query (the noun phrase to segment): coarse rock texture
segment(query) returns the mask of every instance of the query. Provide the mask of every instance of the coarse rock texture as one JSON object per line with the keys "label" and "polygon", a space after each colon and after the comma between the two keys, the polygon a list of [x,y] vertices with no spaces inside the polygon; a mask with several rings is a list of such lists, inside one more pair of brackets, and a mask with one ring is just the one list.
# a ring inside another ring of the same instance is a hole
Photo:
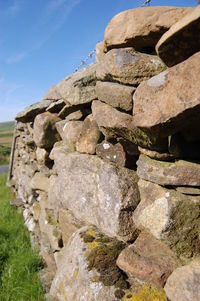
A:
{"label": "coarse rock texture", "polygon": [[125,11],[118,14],[111,20],[106,29],[104,38],[105,48],[107,51],[113,48],[132,47],[139,51],[146,52],[150,52],[154,51],[155,46],[163,34],[175,23],[188,13],[192,11],[191,8],[169,7],[151,7],[139,8]]}
{"label": "coarse rock texture", "polygon": [[165,150],[167,147],[167,140],[154,137],[147,134],[139,129],[135,127],[133,119],[131,115],[121,112],[111,106],[100,101],[93,101],[92,106],[92,112],[93,116],[104,135],[111,138],[122,137],[134,143],[142,146],[148,148],[158,150]]}
{"label": "coarse rock texture", "polygon": [[140,193],[141,201],[137,207],[133,214],[133,219],[136,226],[141,229],[146,229],[158,239],[164,240],[177,255],[181,260],[185,261],[188,258],[198,256],[200,249],[199,233],[200,229],[200,196],[187,196],[172,189],[167,189],[147,181],[139,180],[138,186]]}
{"label": "coarse rock texture", "polygon": [[136,126],[155,135],[164,136],[172,135],[188,125],[191,125],[200,112],[200,87],[199,85],[200,75],[198,67],[200,59],[200,53],[197,53],[185,61],[177,65],[142,83],[137,89],[133,96],[134,102],[133,114],[134,120]]}
{"label": "coarse rock texture", "polygon": [[71,105],[70,106],[88,103],[95,99],[96,97],[95,84],[96,86],[96,65],[95,63],[86,67],[82,70],[78,71],[71,75],[67,77],[56,86],[59,93],[67,104]]}
{"label": "coarse rock texture", "polygon": [[97,66],[97,80],[118,82],[118,83],[136,86],[140,84],[141,82],[150,78],[158,74],[167,68],[157,56],[145,54],[137,52],[132,48],[121,48],[119,49],[114,49],[110,51],[104,56],[102,60]]}
{"label": "coarse rock texture", "polygon": [[40,172],[39,172],[35,173],[35,174],[31,180],[30,185],[31,188],[35,190],[40,190],[48,192],[49,186],[49,181],[48,177],[47,177],[43,174]]}
{"label": "coarse rock texture", "polygon": [[176,257],[170,249],[166,245],[149,234],[144,232],[142,232],[134,243],[135,244],[130,245],[121,252],[117,260],[117,265],[132,278],[136,278],[147,283],[160,287],[164,287],[166,281],[170,274],[178,267],[179,263]]}
{"label": "coarse rock texture", "polygon": [[84,121],[82,127],[81,126],[81,131],[76,143],[76,150],[80,153],[95,154],[96,150],[96,147],[98,143],[101,139],[101,133],[97,124],[92,115],[89,115]]}
{"label": "coarse rock texture", "polygon": [[80,136],[82,130],[83,124],[83,122],[81,121],[67,121],[64,126],[63,129],[63,135],[62,137],[64,142],[68,144],[70,146],[75,147],[76,143],[78,140]]}
{"label": "coarse rock texture", "polygon": [[31,120],[37,115],[45,111],[46,108],[50,105],[51,101],[49,100],[43,100],[45,101],[34,103],[36,104],[31,105],[26,108],[21,112],[17,114],[16,118],[14,118],[18,121],[25,122],[33,121]]}
{"label": "coarse rock texture", "polygon": [[167,186],[200,186],[200,166],[198,163],[180,160],[174,162],[165,162],[152,159],[144,155],[140,155],[139,159],[137,163],[138,167],[137,172],[139,177],[146,180],[162,185]]}
{"label": "coarse rock texture", "polygon": [[38,147],[46,149],[50,149],[54,144],[55,142],[60,140],[60,136],[58,132],[57,131],[55,124],[60,120],[56,114],[48,113],[50,112],[46,112],[36,116],[34,123],[34,131],[33,138],[35,143]]}
{"label": "coarse rock texture", "polygon": [[133,94],[136,88],[123,85],[116,83],[108,82],[104,82],[98,81],[96,85],[96,92],[98,99],[116,108],[123,109],[121,110],[127,111],[131,111],[133,106]]}
{"label": "coarse rock texture", "polygon": [[185,266],[177,268],[171,275],[168,279],[164,289],[170,301],[195,301],[200,300],[200,288],[199,284],[200,280],[200,261],[198,260],[194,260],[189,264]]}
{"label": "coarse rock texture", "polygon": [[139,194],[137,186],[138,179],[135,172],[127,169],[118,167],[102,160],[99,158],[84,154],[72,153],[65,153],[64,151],[60,150],[55,158],[56,169],[60,180],[60,196],[63,207],[71,210],[77,219],[96,225],[102,232],[110,236],[118,237],[123,240],[129,240],[133,238],[136,230],[132,220],[132,214],[134,210],[139,202]]}
{"label": "coarse rock texture", "polygon": [[187,59],[192,55],[200,50],[199,24],[200,20],[200,8],[198,5],[197,8],[183,17],[168,30],[161,38],[158,43],[156,47],[157,52],[159,56],[164,62],[168,66],[170,67],[179,63]]}

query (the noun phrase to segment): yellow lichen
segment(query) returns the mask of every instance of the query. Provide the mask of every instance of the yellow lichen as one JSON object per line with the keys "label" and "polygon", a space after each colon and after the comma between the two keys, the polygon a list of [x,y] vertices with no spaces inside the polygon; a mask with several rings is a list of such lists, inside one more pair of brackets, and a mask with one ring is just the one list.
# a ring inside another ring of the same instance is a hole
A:
{"label": "yellow lichen", "polygon": [[76,280],[79,270],[80,269],[75,269],[73,273],[73,278],[75,278]]}
{"label": "yellow lichen", "polygon": [[86,231],[85,234],[88,235],[95,237],[96,235],[96,231],[94,229],[90,229]]}
{"label": "yellow lichen", "polygon": [[88,244],[88,249],[91,250],[95,249],[95,248],[99,247],[100,243],[98,241],[94,240],[93,242],[89,243]]}
{"label": "yellow lichen", "polygon": [[120,300],[125,301],[167,301],[167,298],[165,293],[163,289],[160,289],[155,287],[149,286],[145,284],[146,285],[144,285],[138,289],[137,293],[135,293],[130,290],[126,290],[124,291],[125,293],[124,297]]}

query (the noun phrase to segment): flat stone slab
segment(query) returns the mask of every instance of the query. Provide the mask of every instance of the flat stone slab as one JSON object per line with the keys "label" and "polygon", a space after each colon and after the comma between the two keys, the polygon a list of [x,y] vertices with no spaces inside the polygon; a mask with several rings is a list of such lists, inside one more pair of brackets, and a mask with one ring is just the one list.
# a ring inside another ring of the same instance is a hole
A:
{"label": "flat stone slab", "polygon": [[113,48],[126,47],[132,47],[137,50],[145,52],[154,50],[156,44],[160,38],[169,28],[186,14],[192,11],[192,8],[185,8],[177,7],[163,6],[161,7],[149,7],[133,9],[127,10],[120,13],[115,16],[109,23],[105,31],[104,39],[105,47],[107,51]]}
{"label": "flat stone slab", "polygon": [[131,277],[136,278],[147,283],[155,285],[159,287],[164,287],[166,281],[169,276],[179,265],[179,261],[171,250],[163,243],[159,240],[155,239],[152,235],[142,232],[134,243],[125,248],[120,254],[117,260],[117,265],[126,273]]}
{"label": "flat stone slab", "polygon": [[199,67],[200,56],[200,52],[198,52],[185,61],[140,84],[133,96],[134,103],[133,114],[134,121],[136,126],[148,132],[158,136],[169,136],[196,123],[196,121],[199,117],[200,111],[200,87],[199,83],[200,79]]}
{"label": "flat stone slab", "polygon": [[34,120],[35,116],[39,114],[44,112],[48,107],[51,103],[51,100],[44,100],[40,102],[38,102],[27,107],[21,112],[18,113],[15,119],[18,121],[25,122],[29,122]]}
{"label": "flat stone slab", "polygon": [[152,159],[144,155],[140,155],[139,159],[137,162],[138,167],[137,172],[139,177],[143,179],[160,185],[167,186],[200,186],[200,164],[187,161],[179,160],[175,162],[164,162]]}
{"label": "flat stone slab", "polygon": [[98,157],[85,154],[73,153],[68,153],[63,149],[58,149],[55,158],[55,164],[60,183],[60,191],[59,196],[61,200],[63,208],[70,209],[77,219],[86,223],[95,225],[104,233],[112,237],[117,237],[122,240],[126,240],[129,239],[135,235],[135,227],[132,220],[132,214],[139,202],[139,193],[137,185],[138,177],[134,171],[114,165],[109,162],[104,161]]}
{"label": "flat stone slab", "polygon": [[200,300],[200,262],[199,260],[194,260],[189,264],[182,267],[177,268],[171,275],[168,279],[164,289],[166,293],[168,298],[172,301],[178,301],[176,300],[185,301],[195,301]]}
{"label": "flat stone slab", "polygon": [[200,26],[199,27],[200,19],[200,6],[197,6],[197,8],[187,14],[176,23],[162,36],[157,45],[156,48],[157,53],[166,65],[170,67],[179,63],[187,59],[192,55],[200,50],[200,38],[199,34]]}
{"label": "flat stone slab", "polygon": [[97,64],[97,79],[103,81],[111,81],[135,86],[139,85],[142,81],[146,80],[158,74],[167,68],[160,59],[156,56],[137,52],[132,48],[121,48],[119,49],[113,49],[104,55],[104,56],[99,64]]}

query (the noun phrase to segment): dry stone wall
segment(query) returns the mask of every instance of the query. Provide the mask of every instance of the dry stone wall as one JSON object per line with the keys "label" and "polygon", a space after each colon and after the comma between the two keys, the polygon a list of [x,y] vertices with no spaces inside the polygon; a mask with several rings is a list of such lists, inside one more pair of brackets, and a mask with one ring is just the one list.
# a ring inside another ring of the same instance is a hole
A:
{"label": "dry stone wall", "polygon": [[200,6],[196,8],[150,7],[123,12],[113,18],[105,30],[105,40],[96,46],[96,62],[69,76],[56,85],[51,87],[40,102],[29,107],[17,115],[15,133],[9,178],[8,182],[14,192],[13,206],[22,208],[26,225],[29,229],[33,246],[37,246],[44,261],[44,268],[40,274],[46,293],[46,299],[53,301],[168,301],[200,301],[200,120],[200,49],[199,38]]}

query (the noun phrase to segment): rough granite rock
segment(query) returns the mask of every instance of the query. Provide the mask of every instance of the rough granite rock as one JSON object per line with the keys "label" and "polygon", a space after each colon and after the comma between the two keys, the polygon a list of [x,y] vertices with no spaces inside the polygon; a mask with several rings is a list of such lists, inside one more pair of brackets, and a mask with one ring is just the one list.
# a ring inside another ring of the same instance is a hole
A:
{"label": "rough granite rock", "polygon": [[48,100],[57,101],[61,99],[62,98],[58,91],[56,86],[54,85],[52,86],[51,86],[47,92],[43,97],[43,100]]}
{"label": "rough granite rock", "polygon": [[116,108],[117,108],[121,109],[125,111],[129,111],[132,110],[133,104],[133,94],[135,90],[135,88],[119,84],[118,83],[106,82],[97,81],[96,87],[96,91],[98,99]]}
{"label": "rough granite rock", "polygon": [[175,159],[177,157],[175,156],[174,155],[167,152],[164,153],[151,150],[143,148],[139,146],[138,148],[141,154],[143,154],[153,159],[163,161],[171,161]]}
{"label": "rough granite rock", "polygon": [[175,162],[164,162],[152,159],[144,155],[140,155],[139,159],[137,162],[138,167],[137,172],[139,177],[145,180],[156,183],[160,185],[169,186],[200,186],[200,164],[193,162],[179,160]]}
{"label": "rough granite rock", "polygon": [[139,202],[139,193],[137,185],[138,178],[135,172],[124,168],[118,167],[95,156],[75,153],[68,153],[64,150],[60,149],[55,157],[55,164],[60,183],[60,191],[59,195],[62,203],[63,208],[71,210],[76,218],[88,224],[94,224],[104,233],[112,237],[117,237],[123,240],[128,240],[134,237],[136,233],[136,230],[132,220],[132,214]]}
{"label": "rough granite rock", "polygon": [[48,113],[50,112],[46,112],[36,116],[34,123],[34,136],[33,134],[34,141],[37,146],[41,148],[50,149],[54,144],[56,142],[60,140],[60,136],[55,126],[56,122],[60,121],[60,120],[56,114]]}
{"label": "rough granite rock", "polygon": [[77,105],[91,102],[92,100],[96,99],[96,93],[95,89],[96,81],[96,64],[94,63],[90,65],[79,71],[78,71],[67,77],[59,83],[56,87],[57,87],[57,91],[59,92],[66,103],[71,105]]}
{"label": "rough granite rock", "polygon": [[187,59],[192,55],[200,50],[199,24],[200,20],[200,8],[198,5],[194,10],[187,14],[171,27],[161,38],[156,46],[156,50],[159,56],[164,62],[168,66],[170,67],[179,63]]}
{"label": "rough granite rock", "polygon": [[30,187],[35,190],[40,190],[48,192],[49,186],[49,178],[45,176],[45,175],[40,172],[36,172],[32,179],[31,178]]}
{"label": "rough granite rock", "polygon": [[107,51],[113,48],[126,47],[132,47],[139,51],[146,52],[150,52],[154,51],[155,46],[158,41],[163,34],[176,22],[189,12],[191,12],[193,8],[169,7],[150,7],[140,8],[124,11],[118,14],[111,20],[106,29],[104,38],[105,42],[105,48]]}
{"label": "rough granite rock", "polygon": [[99,142],[100,142],[102,134],[101,133],[97,124],[92,115],[89,115],[83,122],[81,129],[81,131],[76,143],[76,150],[81,153],[94,154],[96,153],[96,147]]}
{"label": "rough granite rock", "polygon": [[166,281],[169,276],[179,265],[178,260],[172,251],[161,241],[156,239],[151,235],[147,233],[142,232],[134,243],[125,248],[120,254],[117,260],[117,264],[129,277],[136,278],[147,283],[152,284],[159,287],[164,287]]}
{"label": "rough granite rock", "polygon": [[100,63],[104,56],[105,55],[104,50],[104,41],[97,43],[96,46],[96,62],[99,63]]}
{"label": "rough granite rock", "polygon": [[72,148],[74,148],[80,136],[82,129],[83,125],[83,121],[67,121],[64,126],[63,129],[63,141],[70,146],[72,146]]}
{"label": "rough granite rock", "polygon": [[183,262],[184,261],[191,257],[199,256],[200,252],[200,242],[198,234],[200,230],[200,196],[191,196],[182,194],[175,190],[164,188],[156,184],[139,179],[138,185],[140,193],[141,201],[137,207],[133,214],[133,219],[136,226],[141,229],[147,229],[154,236],[158,239],[164,240]]}
{"label": "rough granite rock", "polygon": [[200,85],[198,84],[200,80],[200,75],[198,67],[200,59],[200,52],[195,54],[185,61],[140,84],[133,96],[134,103],[133,114],[134,121],[136,126],[152,134],[165,137],[173,134],[188,126],[192,125],[198,117],[200,113]]}
{"label": "rough granite rock", "polygon": [[200,300],[200,262],[199,260],[194,260],[189,264],[182,267],[177,268],[171,275],[168,279],[164,289],[170,301],[195,301]]}
{"label": "rough granite rock", "polygon": [[48,160],[48,156],[49,154],[45,149],[37,147],[36,152],[36,156],[37,162],[41,165],[45,165]]}
{"label": "rough granite rock", "polygon": [[24,122],[30,122],[34,120],[35,116],[37,116],[39,114],[44,112],[51,103],[51,101],[49,100],[43,100],[45,101],[38,102],[29,106],[25,108],[22,112],[18,113],[15,119],[19,122],[19,121]]}
{"label": "rough granite rock", "polygon": [[100,101],[95,100],[92,104],[92,112],[93,116],[97,123],[100,129],[106,137],[110,138],[122,137],[127,140],[132,142],[135,144],[140,145],[147,148],[158,150],[165,150],[167,147],[167,140],[154,137],[146,135],[143,131],[140,130],[135,127],[133,119],[131,115],[121,112],[111,106]]}
{"label": "rough granite rock", "polygon": [[135,86],[139,85],[142,81],[146,80],[158,74],[167,68],[157,56],[137,52],[132,48],[122,48],[120,49],[114,49],[105,54],[103,59],[97,66],[97,79],[104,81],[111,81]]}
{"label": "rough granite rock", "polygon": [[65,103],[63,99],[59,99],[61,100],[58,100],[54,102],[51,103],[46,110],[47,111],[53,113],[59,113],[63,108],[66,104]]}

